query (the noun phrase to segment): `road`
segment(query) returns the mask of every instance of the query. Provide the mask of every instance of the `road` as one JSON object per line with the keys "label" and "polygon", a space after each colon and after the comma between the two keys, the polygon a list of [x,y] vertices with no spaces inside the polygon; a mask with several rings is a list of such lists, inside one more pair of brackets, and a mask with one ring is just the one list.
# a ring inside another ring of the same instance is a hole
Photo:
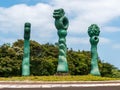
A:
{"label": "road", "polygon": [[10,82],[6,81],[8,82],[0,82],[0,90],[120,90],[120,81],[90,81],[84,82],[86,81],[80,82],[76,82],[78,81],[72,82],[32,82],[28,81],[22,82],[21,81],[19,82],[20,81],[16,82],[14,81]]}
{"label": "road", "polygon": [[120,90],[120,86],[109,86],[107,87],[71,87],[67,88],[69,87],[63,88],[5,88],[0,90]]}

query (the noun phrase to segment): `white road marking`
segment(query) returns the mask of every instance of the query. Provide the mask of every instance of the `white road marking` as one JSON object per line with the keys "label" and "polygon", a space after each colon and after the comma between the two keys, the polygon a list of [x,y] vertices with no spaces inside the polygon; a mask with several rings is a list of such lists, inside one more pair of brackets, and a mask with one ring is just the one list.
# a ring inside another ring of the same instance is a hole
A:
{"label": "white road marking", "polygon": [[106,83],[104,84],[23,84],[25,85],[21,84],[0,84],[0,89],[5,88],[52,88],[65,87],[97,87],[110,86],[120,86],[120,83]]}

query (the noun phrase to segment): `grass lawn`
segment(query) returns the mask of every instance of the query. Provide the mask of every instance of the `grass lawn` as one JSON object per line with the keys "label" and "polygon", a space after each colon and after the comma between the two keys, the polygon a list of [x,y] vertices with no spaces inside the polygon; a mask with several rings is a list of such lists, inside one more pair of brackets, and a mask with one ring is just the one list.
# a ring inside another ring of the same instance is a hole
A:
{"label": "grass lawn", "polygon": [[104,77],[96,76],[88,75],[84,75],[82,76],[28,76],[14,77],[0,77],[0,81],[103,81],[116,80],[120,80],[120,78],[112,78]]}

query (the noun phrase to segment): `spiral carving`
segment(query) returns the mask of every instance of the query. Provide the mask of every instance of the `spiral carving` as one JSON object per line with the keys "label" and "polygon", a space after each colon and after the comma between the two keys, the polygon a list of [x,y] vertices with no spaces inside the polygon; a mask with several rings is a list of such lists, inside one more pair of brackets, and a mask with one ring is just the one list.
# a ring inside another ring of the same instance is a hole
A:
{"label": "spiral carving", "polygon": [[66,57],[66,53],[67,49],[66,42],[67,31],[69,23],[67,17],[63,16],[65,15],[65,13],[63,9],[56,9],[58,10],[54,10],[53,16],[55,19],[55,25],[58,31],[58,33],[57,33],[59,37],[59,52],[58,61],[57,72],[66,73],[68,72],[68,66]]}

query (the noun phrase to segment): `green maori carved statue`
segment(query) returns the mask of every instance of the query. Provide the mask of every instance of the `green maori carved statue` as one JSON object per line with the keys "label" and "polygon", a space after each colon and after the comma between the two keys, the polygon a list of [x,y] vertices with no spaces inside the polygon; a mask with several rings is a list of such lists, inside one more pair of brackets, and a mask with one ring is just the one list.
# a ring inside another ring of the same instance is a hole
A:
{"label": "green maori carved statue", "polygon": [[68,65],[66,57],[67,46],[66,45],[66,38],[65,38],[67,34],[67,30],[68,28],[69,22],[66,16],[65,15],[64,17],[65,13],[63,9],[56,9],[58,10],[54,10],[53,16],[55,19],[55,25],[58,31],[58,33],[57,33],[59,37],[59,55],[58,60],[57,73],[68,73]]}
{"label": "green maori carved statue", "polygon": [[22,75],[25,76],[29,76],[30,74],[30,40],[29,42],[30,36],[30,30],[31,24],[29,23],[25,23],[24,34],[24,52],[22,64]]}
{"label": "green maori carved statue", "polygon": [[92,24],[88,29],[88,34],[90,37],[91,51],[91,59],[92,57],[91,64],[91,69],[90,74],[97,76],[100,76],[100,73],[98,65],[98,56],[97,49],[97,45],[99,41],[99,38],[98,38],[100,31],[99,27],[95,24]]}

